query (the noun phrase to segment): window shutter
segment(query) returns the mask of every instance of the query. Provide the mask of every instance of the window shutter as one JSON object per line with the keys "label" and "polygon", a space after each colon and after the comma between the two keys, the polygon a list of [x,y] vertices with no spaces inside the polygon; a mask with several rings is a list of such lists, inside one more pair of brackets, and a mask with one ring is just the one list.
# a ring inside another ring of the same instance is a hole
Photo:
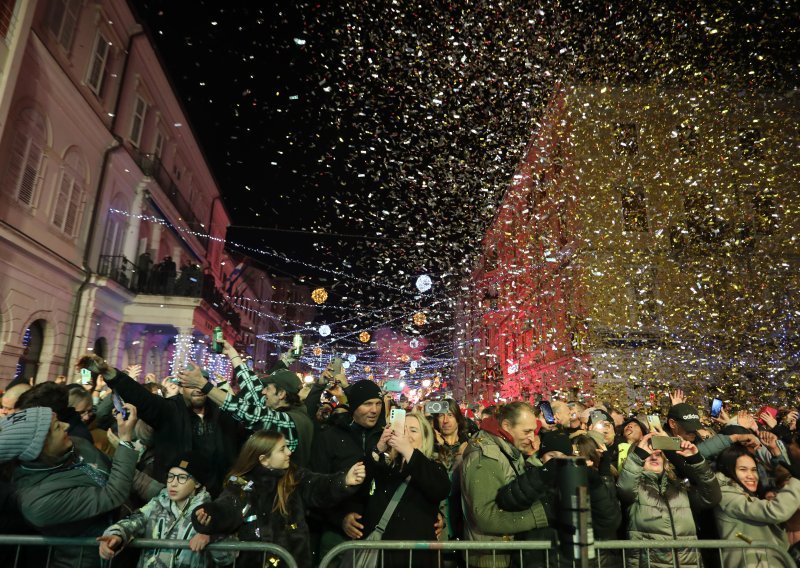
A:
{"label": "window shutter", "polygon": [[80,186],[76,183],[73,183],[63,231],[70,236],[75,236],[77,228],[82,197],[83,193]]}
{"label": "window shutter", "polygon": [[28,206],[32,206],[34,202],[35,191],[38,181],[43,154],[43,150],[36,140],[28,139],[27,144],[26,153],[20,178],[17,195],[18,200]]}
{"label": "window shutter", "polygon": [[95,42],[95,47],[90,64],[90,68],[87,79],[87,83],[94,92],[99,95],[101,91],[103,82],[109,49],[109,45],[108,41],[102,34],[98,32]]}
{"label": "window shutter", "polygon": [[63,231],[66,213],[70,198],[71,189],[74,182],[72,178],[67,172],[63,172],[55,205],[53,217],[53,224]]}
{"label": "window shutter", "polygon": [[66,7],[64,12],[64,16],[59,37],[59,43],[68,51],[71,47],[79,15],[81,4],[81,0],[66,0]]}

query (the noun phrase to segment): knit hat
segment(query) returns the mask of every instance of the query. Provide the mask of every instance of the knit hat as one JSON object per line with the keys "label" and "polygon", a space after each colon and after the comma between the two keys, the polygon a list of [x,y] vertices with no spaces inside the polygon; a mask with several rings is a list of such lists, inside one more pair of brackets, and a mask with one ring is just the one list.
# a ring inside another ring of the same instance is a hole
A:
{"label": "knit hat", "polygon": [[369,400],[376,399],[381,399],[381,391],[379,386],[371,380],[363,379],[345,388],[345,394],[347,395],[348,403],[351,413],[356,410],[358,406]]}
{"label": "knit hat", "polygon": [[208,459],[202,454],[196,451],[185,451],[180,453],[171,461],[167,470],[176,467],[188,472],[199,484],[206,485],[211,475]]}
{"label": "knit hat", "polygon": [[299,393],[301,386],[300,380],[294,372],[284,369],[280,369],[271,374],[261,378],[260,380],[263,385],[274,384],[278,390],[283,390],[288,393],[295,394]]}
{"label": "knit hat", "polygon": [[538,452],[538,456],[541,457],[549,452],[558,451],[567,456],[571,456],[573,453],[572,443],[568,435],[562,431],[555,430],[542,432],[540,436],[541,443]]}
{"label": "knit hat", "polygon": [[49,432],[53,415],[53,411],[49,408],[41,407],[32,407],[17,412],[0,421],[0,463],[17,459],[21,461],[33,461],[41,454],[45,441]]}

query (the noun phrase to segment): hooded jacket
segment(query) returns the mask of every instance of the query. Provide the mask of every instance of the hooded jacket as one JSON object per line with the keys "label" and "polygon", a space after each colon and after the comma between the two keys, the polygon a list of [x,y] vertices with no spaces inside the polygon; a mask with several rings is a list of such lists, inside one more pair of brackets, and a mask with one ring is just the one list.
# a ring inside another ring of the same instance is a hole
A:
{"label": "hooded jacket", "polygon": [[[73,537],[99,537],[112,520],[112,513],[127,500],[132,486],[138,453],[133,449],[120,445],[115,454],[113,462],[109,464],[108,458],[83,439],[77,438],[73,440],[73,449],[60,464],[53,466],[36,461],[23,463],[14,471],[13,480],[16,487],[21,511],[26,520],[46,536]],[[84,549],[82,564],[77,562],[82,550],[76,547],[58,547],[54,552],[50,567],[99,566],[99,556],[92,551],[88,555]]]}
{"label": "hooded jacket", "polygon": [[[144,538],[164,540],[189,540],[197,534],[192,525],[191,512],[200,505],[212,501],[206,489],[200,488],[181,511],[169,498],[167,489],[163,490],[143,507],[132,514],[107,528],[103,535],[119,535],[126,545],[135,538]],[[196,553],[188,549],[144,549],[141,554],[137,568],[203,568],[215,565],[227,566],[233,564],[236,555],[230,551],[211,551]]]}
{"label": "hooded jacket", "polygon": [[[192,520],[195,530],[202,534],[236,534],[241,541],[260,541],[274,543],[288,550],[300,566],[312,566],[306,511],[308,507],[332,507],[357,489],[345,485],[346,473],[338,473],[327,475],[317,474],[296,465],[295,474],[298,484],[288,499],[288,516],[284,517],[279,511],[273,511],[278,482],[286,474],[286,470],[270,470],[259,465],[242,477],[229,480],[221,496],[213,502],[205,505],[204,510],[211,516],[211,523],[207,526],[200,525],[193,511]],[[261,553],[250,554],[242,553],[237,561],[237,567],[261,566]]]}
{"label": "hooded jacket", "polygon": [[[786,533],[781,524],[788,520],[800,507],[800,481],[792,477],[772,500],[761,499],[748,493],[736,482],[721,473],[716,473],[721,489],[721,501],[714,511],[717,526],[721,539],[735,539],[737,534],[741,534],[748,539],[773,543],[784,549],[788,549],[788,541]],[[767,549],[753,548],[722,551],[723,565],[727,568],[744,566],[751,567],[777,568],[785,565],[776,554]]]}
{"label": "hooded jacket", "polygon": [[[465,519],[465,538],[478,541],[512,541],[515,534],[549,526],[544,507],[538,501],[523,511],[513,512],[503,510],[495,503],[498,491],[525,472],[525,458],[513,444],[511,436],[501,429],[495,418],[483,420],[480,432],[469,442],[464,452],[461,477],[462,503]],[[470,566],[508,566],[512,560],[510,555],[490,554],[470,554]]]}
{"label": "hooded jacket", "polygon": [[[628,532],[630,540],[697,540],[693,511],[714,508],[720,501],[719,485],[704,458],[699,454],[686,458],[685,465],[691,484],[689,488],[680,481],[672,478],[666,473],[658,474],[643,469],[643,465],[649,454],[638,447],[628,457],[623,466],[618,482],[618,495],[623,502],[629,504],[628,517]],[[700,558],[696,549],[650,550],[640,558],[637,551],[629,551],[628,556],[628,566],[647,566],[661,568],[674,568],[673,556],[677,555],[678,565],[682,567],[700,567]]]}

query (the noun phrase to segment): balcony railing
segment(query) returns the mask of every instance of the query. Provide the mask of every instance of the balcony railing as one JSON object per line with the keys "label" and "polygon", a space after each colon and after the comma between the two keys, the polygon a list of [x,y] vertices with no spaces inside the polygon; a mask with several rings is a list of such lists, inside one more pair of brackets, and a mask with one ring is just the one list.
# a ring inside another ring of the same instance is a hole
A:
{"label": "balcony railing", "polygon": [[204,275],[198,265],[188,265],[178,270],[174,262],[163,261],[155,265],[148,263],[135,264],[123,256],[102,255],[99,260],[98,273],[111,279],[135,294],[160,295],[201,298],[211,305],[216,311],[239,332],[241,328],[241,318],[234,306],[215,285],[213,277]]}
{"label": "balcony railing", "polygon": [[160,159],[157,155],[150,153],[145,153],[134,149],[132,154],[135,161],[145,175],[154,179],[159,185],[174,206],[181,217],[191,230],[198,232],[204,231],[200,221],[195,214],[190,203],[183,195],[175,182],[164,167]]}

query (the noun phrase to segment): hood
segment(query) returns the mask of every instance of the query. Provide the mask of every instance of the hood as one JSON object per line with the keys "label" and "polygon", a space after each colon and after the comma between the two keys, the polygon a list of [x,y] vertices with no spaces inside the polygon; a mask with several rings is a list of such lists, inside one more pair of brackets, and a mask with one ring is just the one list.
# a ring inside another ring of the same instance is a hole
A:
{"label": "hood", "polygon": [[513,446],[513,437],[506,431],[501,428],[495,417],[493,417],[482,420],[480,430],[501,438]]}

